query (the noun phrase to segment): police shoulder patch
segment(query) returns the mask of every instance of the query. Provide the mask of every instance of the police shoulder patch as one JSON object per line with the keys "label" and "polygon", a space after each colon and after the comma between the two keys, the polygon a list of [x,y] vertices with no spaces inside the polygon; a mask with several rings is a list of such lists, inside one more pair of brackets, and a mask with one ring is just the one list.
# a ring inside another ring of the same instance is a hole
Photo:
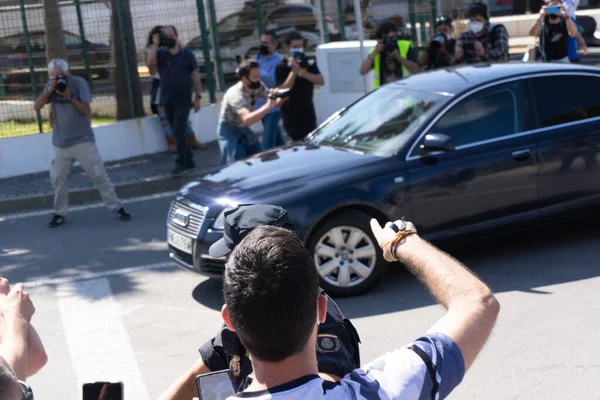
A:
{"label": "police shoulder patch", "polygon": [[330,334],[319,334],[317,339],[317,343],[316,345],[317,351],[321,353],[325,353],[338,352],[341,348],[340,340],[336,335]]}
{"label": "police shoulder patch", "polygon": [[241,370],[241,365],[240,358],[238,355],[234,355],[230,360],[229,365],[230,368],[234,374],[236,378],[240,376]]}

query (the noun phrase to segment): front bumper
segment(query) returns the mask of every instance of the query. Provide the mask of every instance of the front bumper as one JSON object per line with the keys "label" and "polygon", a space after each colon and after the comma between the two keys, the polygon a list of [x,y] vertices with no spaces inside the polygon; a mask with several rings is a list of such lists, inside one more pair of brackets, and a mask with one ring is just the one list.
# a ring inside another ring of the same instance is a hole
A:
{"label": "front bumper", "polygon": [[200,239],[193,240],[192,248],[194,255],[190,254],[169,245],[170,257],[178,265],[183,268],[212,278],[220,278],[223,274],[225,267],[225,258],[213,258],[208,254],[208,250],[211,245],[222,237],[222,233],[209,231]]}

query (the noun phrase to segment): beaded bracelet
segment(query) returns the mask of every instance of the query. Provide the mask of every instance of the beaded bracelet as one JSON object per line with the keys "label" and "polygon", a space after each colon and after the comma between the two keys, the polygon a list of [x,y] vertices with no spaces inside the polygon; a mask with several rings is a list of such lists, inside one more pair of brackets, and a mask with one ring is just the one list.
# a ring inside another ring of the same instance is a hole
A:
{"label": "beaded bracelet", "polygon": [[396,250],[398,246],[398,244],[408,236],[412,234],[415,234],[417,232],[410,230],[404,230],[396,233],[396,237],[391,243],[390,251],[392,255],[395,260],[399,261],[399,260],[396,254]]}

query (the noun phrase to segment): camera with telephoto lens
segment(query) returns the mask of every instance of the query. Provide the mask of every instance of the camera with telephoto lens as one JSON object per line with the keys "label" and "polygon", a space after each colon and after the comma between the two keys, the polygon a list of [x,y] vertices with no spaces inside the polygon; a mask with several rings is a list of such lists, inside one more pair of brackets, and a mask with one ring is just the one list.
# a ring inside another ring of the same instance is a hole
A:
{"label": "camera with telephoto lens", "polygon": [[68,79],[66,75],[59,75],[55,78],[57,83],[56,84],[55,89],[57,92],[61,92],[61,93],[66,91],[68,86]]}
{"label": "camera with telephoto lens", "polygon": [[395,51],[398,47],[395,39],[390,37],[386,37],[383,41],[384,51],[387,53],[391,53]]}
{"label": "camera with telephoto lens", "polygon": [[309,65],[307,57],[303,52],[294,52],[293,55],[293,57],[298,65],[302,68],[308,68]]}
{"label": "camera with telephoto lens", "polygon": [[289,96],[290,94],[290,89],[278,89],[277,92],[273,93],[268,95],[268,98],[273,99],[281,98],[285,98]]}
{"label": "camera with telephoto lens", "polygon": [[429,46],[429,48],[433,50],[438,49],[439,49],[446,44],[449,40],[449,39],[445,33],[440,32],[435,35],[431,40]]}
{"label": "camera with telephoto lens", "polygon": [[159,32],[159,36],[160,40],[159,45],[161,47],[167,47],[167,45],[169,38],[164,31],[160,31],[162,32]]}

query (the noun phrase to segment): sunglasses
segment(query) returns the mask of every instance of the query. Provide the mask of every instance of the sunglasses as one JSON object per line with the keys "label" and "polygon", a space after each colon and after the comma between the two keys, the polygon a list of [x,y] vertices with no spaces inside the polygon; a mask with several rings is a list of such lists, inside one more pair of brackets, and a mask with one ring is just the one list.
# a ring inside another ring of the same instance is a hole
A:
{"label": "sunglasses", "polygon": [[21,390],[22,394],[23,395],[22,400],[34,400],[34,397],[32,389],[26,382],[22,381],[19,380],[18,383]]}

